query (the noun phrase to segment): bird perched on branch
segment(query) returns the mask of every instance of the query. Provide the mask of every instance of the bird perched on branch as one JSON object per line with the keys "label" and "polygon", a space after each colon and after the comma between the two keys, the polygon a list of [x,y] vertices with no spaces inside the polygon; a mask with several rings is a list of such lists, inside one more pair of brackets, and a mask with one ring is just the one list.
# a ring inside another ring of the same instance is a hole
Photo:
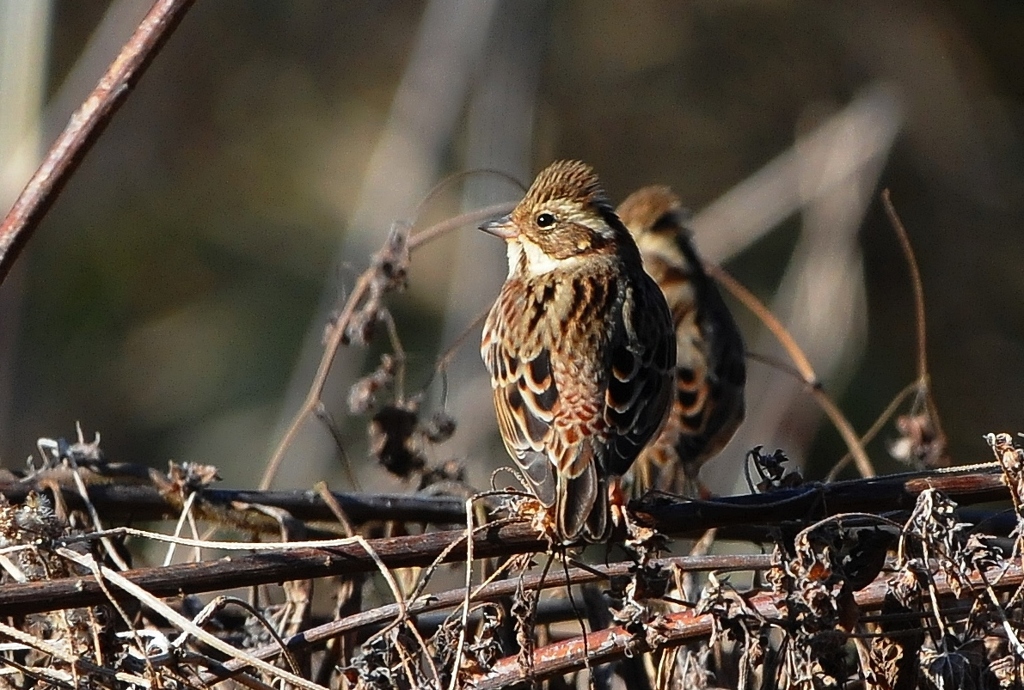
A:
{"label": "bird perched on branch", "polygon": [[609,486],[625,473],[647,443],[659,433],[673,401],[676,342],[671,315],[661,291],[644,270],[636,244],[610,204],[593,169],[578,161],[559,161],[542,171],[512,213],[480,228],[506,240],[510,271],[483,329],[481,353],[490,375],[500,432],[507,449],[522,470],[539,501],[553,510],[553,532],[563,542],[605,540],[610,532]]}
{"label": "bird perched on branch", "polygon": [[656,441],[646,448],[633,469],[638,489],[654,489],[693,496],[703,492],[696,475],[702,463],[720,452],[732,437],[744,417],[745,353],[742,337],[713,280],[705,273],[685,225],[685,214],[680,199],[666,186],[650,186],[636,191],[619,205],[617,212],[634,237],[642,255],[645,268],[663,291],[672,314],[677,347],[675,399],[666,425]]}

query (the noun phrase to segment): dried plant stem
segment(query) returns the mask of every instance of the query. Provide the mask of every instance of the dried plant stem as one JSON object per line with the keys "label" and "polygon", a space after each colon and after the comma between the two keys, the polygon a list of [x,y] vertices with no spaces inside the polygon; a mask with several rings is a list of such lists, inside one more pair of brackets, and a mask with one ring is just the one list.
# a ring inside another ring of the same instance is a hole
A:
{"label": "dried plant stem", "polygon": [[351,521],[345,512],[341,505],[330,491],[326,482],[322,481],[314,484],[314,490],[326,504],[334,515],[344,530],[346,537],[352,538],[355,533]]}
{"label": "dried plant stem", "polygon": [[[712,501],[658,502],[637,506],[651,517],[659,531],[671,536],[702,533],[706,528],[756,524],[769,525],[844,512],[911,509],[920,493],[930,488],[939,489],[962,505],[1006,499],[1008,491],[998,462],[969,467],[846,481],[825,485],[810,485],[758,495],[733,496]],[[299,545],[263,544],[258,547],[272,552],[235,556],[229,559],[126,571],[125,576],[157,596],[169,596],[293,580],[371,572],[380,568],[363,547],[349,539],[330,542],[304,542]],[[0,611],[13,615],[97,604],[105,599],[95,582],[70,577],[42,582],[10,583],[0,589]],[[436,561],[455,562],[465,559],[465,529],[377,539],[366,542],[387,569],[428,566]],[[546,551],[549,543],[527,524],[491,524],[474,530],[473,551],[478,559]],[[233,542],[205,542],[178,538],[178,544],[214,548],[239,546]],[[69,542],[117,534],[136,534],[140,531],[121,528],[102,535],[85,535]],[[160,535],[162,542],[172,538]]]}
{"label": "dried plant stem", "polygon": [[347,325],[358,305],[366,296],[374,276],[372,270],[367,269],[358,279],[341,314],[329,331],[323,355],[306,397],[295,417],[267,464],[259,485],[261,491],[269,488],[279,469],[285,453],[296,437],[302,425],[315,410],[319,404],[322,391],[338,350],[344,338]]}
{"label": "dried plant stem", "polygon": [[274,626],[260,610],[248,602],[237,597],[221,595],[205,606],[192,622],[202,626],[213,617],[215,613],[231,605],[244,609],[274,640],[291,671],[296,674],[300,673],[298,662],[291,651],[286,646],[284,640]]}
{"label": "dried plant stem", "polygon": [[10,210],[0,226],[0,285],[4,280],[22,250],[69,178],[120,106],[191,5],[194,0],[157,0],[86,100],[71,117],[66,127],[51,147],[44,160]]}
{"label": "dried plant stem", "polygon": [[[124,683],[135,683],[142,687],[150,687],[148,681],[143,677],[123,672],[114,672],[77,655],[68,654],[63,646],[57,646],[0,621],[0,636],[13,640],[29,648],[35,649],[55,659],[59,659],[70,667],[85,672],[108,676]],[[11,660],[7,658],[0,658],[0,664],[11,664]],[[43,669],[31,669],[39,673]],[[22,668],[23,673],[29,669]]]}
{"label": "dried plant stem", "polygon": [[[530,590],[562,588],[568,584],[581,585],[630,574],[633,563],[625,562],[593,567],[569,569],[568,578],[545,575],[532,575],[499,581],[475,587],[470,594],[471,602],[497,601],[513,595],[520,588]],[[394,619],[399,613],[396,605],[392,604],[359,613],[309,629],[285,641],[289,649],[306,648],[353,631],[381,625]],[[771,555],[738,555],[684,556],[653,560],[652,565],[668,569],[674,566],[685,572],[717,571],[722,572],[760,570],[771,567]],[[422,596],[408,601],[408,615],[418,615],[462,605],[467,596],[467,589],[458,589]],[[276,656],[280,650],[277,645],[266,645],[250,652],[255,656],[266,659]],[[239,662],[228,661],[223,670],[236,672],[245,666]],[[215,671],[203,680],[208,683],[226,678]]]}
{"label": "dried plant stem", "polygon": [[[713,628],[713,617],[709,614],[697,615],[691,610],[659,617],[647,625],[657,632],[644,638],[630,633],[621,627],[611,628],[549,645],[534,651],[532,664],[533,680],[540,681],[582,669],[588,664],[595,665],[630,655],[674,647],[710,636]],[[473,678],[475,690],[500,690],[521,680],[521,661],[514,655],[501,660],[483,676]],[[890,591],[889,575],[883,574],[868,586],[855,594],[856,603],[862,609],[870,610],[880,608]],[[783,620],[777,604],[782,595],[761,594],[747,599],[746,604],[761,617],[771,620]],[[1024,579],[1024,573],[1018,563],[1003,562],[996,570],[1003,576],[995,589],[1005,591],[1014,588]],[[934,579],[936,595],[949,595],[953,591],[944,575],[938,574]],[[985,587],[989,584],[981,577],[972,577],[975,587]]]}
{"label": "dried plant stem", "polygon": [[479,224],[498,216],[504,215],[511,212],[515,208],[515,203],[506,202],[488,206],[472,211],[464,213],[431,226],[413,235],[409,241],[410,252],[446,234],[465,226]]}
{"label": "dried plant stem", "polygon": [[[937,407],[931,389],[927,357],[927,336],[924,293],[920,270],[907,231],[894,207],[889,190],[882,190],[883,205],[893,229],[896,234],[908,265],[914,294],[917,349],[917,372],[919,389],[924,396],[925,402],[935,433],[936,442],[940,448],[946,448],[946,436],[942,428]],[[950,464],[948,456],[943,452],[940,457],[943,466]]]}
{"label": "dried plant stem", "polygon": [[[83,501],[95,531],[101,532],[104,528],[99,515],[90,499],[89,494],[81,473],[74,459],[69,456],[68,463],[76,490]],[[129,567],[113,544],[106,537],[101,540],[108,557],[122,570],[128,570]],[[78,428],[79,441],[84,442],[81,427]]]}
{"label": "dried plant stem", "polygon": [[877,474],[861,443],[860,439],[850,423],[831,397],[826,394],[822,388],[818,386],[810,389],[810,393],[832,422],[843,439],[847,446],[848,451],[852,456],[859,473],[862,477],[867,478],[875,477]]}
{"label": "dried plant stem", "polygon": [[[906,398],[920,389],[919,383],[915,381],[899,392],[876,419],[868,430],[860,438],[861,444],[865,445],[871,442],[906,399]],[[835,481],[839,474],[852,459],[853,455],[848,452],[834,465],[824,479],[828,482]]]}
{"label": "dried plant stem", "polygon": [[[175,526],[173,536],[177,537],[181,532],[188,519],[191,512],[192,506],[198,493],[191,493],[187,498]],[[177,544],[171,543],[165,556],[163,563],[164,567],[172,563]],[[201,550],[196,546],[196,561],[201,560]],[[194,531],[192,536],[196,536]]]}
{"label": "dried plant stem", "polygon": [[490,310],[490,306],[477,314],[470,322],[454,339],[446,350],[437,358],[434,369],[435,372],[444,372],[459,351],[466,343],[470,335],[481,326]]}
{"label": "dried plant stem", "polygon": [[465,530],[466,551],[465,570],[465,590],[466,594],[462,608],[461,623],[459,630],[455,660],[453,667],[454,671],[451,676],[449,690],[456,690],[459,677],[458,671],[462,665],[470,608],[470,594],[472,587],[473,557],[473,507],[474,497],[465,500],[466,525]]}
{"label": "dried plant stem", "polygon": [[145,605],[150,607],[182,630],[194,636],[214,649],[234,658],[242,658],[254,667],[272,676],[309,690],[321,690],[322,687],[293,674],[254,657],[240,649],[235,648],[199,627],[191,621],[134,583],[116,572],[96,562],[92,556],[79,554],[65,548],[58,551],[63,557],[91,570],[99,577],[108,580]]}
{"label": "dried plant stem", "polygon": [[917,347],[917,371],[919,380],[927,382],[928,374],[926,342],[927,335],[925,321],[925,308],[923,286],[918,265],[905,228],[894,207],[889,190],[883,189],[881,196],[886,213],[896,234],[908,264],[914,294]]}
{"label": "dried plant stem", "polygon": [[[180,514],[185,506],[179,495],[167,490],[168,479],[164,475],[139,465],[110,465],[98,472],[80,470],[91,503],[102,518],[109,521],[126,520],[158,520],[170,515]],[[323,497],[302,490],[284,491],[258,491],[207,488],[193,494],[192,517],[219,525],[265,534],[277,534],[277,522],[264,515],[241,509],[240,505],[255,504],[287,510],[292,517],[315,524],[337,525],[336,515]],[[459,524],[463,519],[463,502],[459,498],[394,494],[366,494],[331,492],[332,496],[352,523],[358,525],[377,520]],[[64,468],[43,471],[30,478],[0,479],[0,491],[11,503],[23,503],[30,491],[57,493],[70,510],[88,510],[76,488],[70,471]]]}
{"label": "dried plant stem", "polygon": [[[354,314],[370,295],[370,288],[376,277],[376,267],[371,266],[358,277],[341,313],[332,325],[327,335],[323,355],[306,397],[268,462],[259,485],[261,491],[269,488],[279,469],[285,453],[294,441],[304,423],[318,408],[326,381],[338,351],[345,338],[345,333]],[[478,223],[511,210],[513,204],[505,203],[466,213],[427,228],[408,239],[408,248],[410,252],[449,232],[473,223]]]}
{"label": "dried plant stem", "polygon": [[853,458],[861,476],[867,478],[877,476],[874,468],[852,426],[822,387],[811,364],[791,334],[761,301],[723,269],[716,265],[706,264],[705,268],[708,273],[759,318],[780,343],[792,360],[810,393],[840,434]]}

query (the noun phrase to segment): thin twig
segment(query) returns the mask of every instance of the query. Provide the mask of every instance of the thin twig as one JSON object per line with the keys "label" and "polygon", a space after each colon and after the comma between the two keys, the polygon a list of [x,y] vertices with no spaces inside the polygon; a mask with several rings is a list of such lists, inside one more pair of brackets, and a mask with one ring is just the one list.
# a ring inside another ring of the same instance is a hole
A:
{"label": "thin twig", "polygon": [[[69,456],[68,461],[76,488],[83,501],[95,531],[101,532],[104,528],[96,509],[90,500],[88,491],[77,466],[73,458]],[[128,570],[129,567],[121,555],[111,542],[106,538],[101,541],[105,551],[110,559],[122,570]]]}
{"label": "thin twig", "polygon": [[922,281],[919,268],[905,228],[895,209],[888,189],[884,189],[881,194],[883,205],[905,256],[910,274],[914,296],[917,349],[917,372],[919,381],[926,382],[928,378],[925,306]]}
{"label": "thin twig", "polygon": [[[297,675],[300,673],[298,662],[275,627],[266,617],[263,612],[248,602],[237,597],[221,595],[205,606],[201,612],[193,619],[193,623],[201,627],[217,612],[225,608],[229,605],[235,605],[249,613],[275,641],[276,645],[293,673]],[[183,632],[175,641],[175,645],[180,648],[188,637],[188,632]]]}
{"label": "thin twig", "polygon": [[[639,636],[621,627],[610,628],[586,635],[586,645],[582,636],[549,645],[534,651],[532,665],[534,681],[540,681],[582,669],[587,664],[596,665],[634,654],[673,647],[710,636],[713,629],[712,614],[696,615],[692,610],[658,617],[656,635]],[[472,686],[478,690],[498,690],[514,684],[521,679],[520,661],[514,655],[501,660],[485,674],[471,679]],[[879,608],[891,591],[890,575],[882,573],[872,584],[855,593],[856,604],[863,609]],[[783,595],[764,593],[750,598],[746,602],[753,612],[766,620],[784,620],[778,606]],[[1001,583],[998,589],[1005,591],[1015,586],[1024,576],[1018,564],[1005,564],[1012,581]],[[952,591],[947,578],[940,574],[935,579],[937,593],[947,595]],[[983,577],[977,576],[971,580],[984,584]]]}
{"label": "thin twig", "polygon": [[[188,521],[187,519],[190,513],[197,494],[195,491],[188,495],[173,532],[173,536],[177,537],[181,532],[184,526]],[[175,550],[177,545],[172,542],[169,546],[163,562],[164,567],[172,563]],[[200,557],[195,560],[201,560],[201,551],[197,550],[196,554]]]}
{"label": "thin twig", "polygon": [[0,285],[5,280],[18,256],[70,177],[117,110],[123,103],[146,69],[191,5],[194,0],[157,0],[91,93],[70,119],[64,130],[53,144],[39,168],[30,180],[0,226]]}
{"label": "thin twig", "polygon": [[[66,645],[55,645],[0,621],[0,636],[14,640],[28,648],[33,648],[49,656],[60,660],[70,667],[78,669],[83,672],[99,674],[111,677],[126,683],[136,683],[143,687],[152,687],[145,678],[124,672],[114,672],[92,662],[87,658],[74,654],[69,654],[66,649]],[[11,659],[3,658],[0,663],[11,663]],[[42,669],[33,669],[37,671]]]}
{"label": "thin twig", "polygon": [[852,426],[835,403],[825,392],[805,354],[785,327],[758,298],[718,265],[706,264],[705,268],[708,273],[759,318],[780,343],[792,360],[812,396],[830,420],[840,434],[853,458],[862,477],[868,478],[877,476],[873,466]]}
{"label": "thin twig", "polygon": [[335,497],[330,491],[326,481],[319,481],[314,486],[314,490],[330,509],[344,530],[347,537],[352,538],[355,534],[352,523],[342,507]]}
{"label": "thin twig", "polygon": [[[635,566],[631,561],[607,565],[570,569],[567,581],[561,578],[552,578],[544,574],[525,576],[520,584],[519,578],[499,581],[475,587],[470,593],[471,602],[498,601],[514,594],[519,587],[529,590],[558,588],[570,583],[579,585],[606,580],[612,577],[628,575]],[[309,629],[286,640],[286,645],[291,649],[310,647],[343,634],[392,621],[398,613],[397,605],[390,604],[359,613]],[[709,571],[725,572],[757,570],[771,567],[771,555],[715,555],[698,557],[684,556],[653,560],[652,565],[668,569],[674,566],[686,572]],[[462,605],[467,595],[467,590],[461,588],[435,594],[425,595],[408,601],[408,615],[418,615]],[[277,645],[266,645],[252,651],[253,655],[266,660],[276,655],[278,651]],[[225,670],[237,671],[242,665],[237,662],[226,662]],[[207,683],[226,677],[215,673],[202,679]]]}
{"label": "thin twig", "polygon": [[492,205],[464,213],[431,226],[411,236],[409,242],[409,248],[410,252],[446,234],[465,226],[477,224],[511,212],[516,204],[512,202],[506,202]]}
{"label": "thin twig", "polygon": [[470,322],[453,340],[446,350],[437,358],[434,368],[434,372],[441,372],[445,371],[460,350],[466,343],[469,336],[473,334],[486,318],[490,308],[482,311],[475,316]]}
{"label": "thin twig", "polygon": [[348,483],[352,491],[361,491],[361,486],[348,453],[345,449],[344,439],[341,431],[327,407],[320,401],[314,409],[314,415],[325,427],[332,438]]}
{"label": "thin twig", "polygon": [[[861,443],[864,447],[873,440],[908,396],[919,390],[919,383],[915,381],[907,386],[897,394],[864,434],[860,438]],[[848,452],[837,462],[825,477],[826,482],[835,481],[839,474],[853,458],[852,454]]]}
{"label": "thin twig", "polygon": [[[508,182],[513,186],[519,189],[520,194],[526,194],[527,187],[517,178],[501,170],[486,168],[476,168],[474,169],[461,171],[450,174],[435,184],[433,188],[424,195],[423,199],[417,206],[413,216],[419,218],[433,201],[439,197],[442,191],[449,188],[457,182],[475,177],[489,176],[495,176]],[[511,212],[515,203],[495,205],[478,210],[474,213],[483,213],[489,209],[495,211],[490,215],[480,220],[482,221]]]}
{"label": "thin twig", "polygon": [[449,690],[455,690],[458,683],[466,639],[470,606],[470,593],[472,586],[473,556],[473,537],[474,533],[473,520],[473,503],[476,497],[466,498],[465,505],[466,524],[465,529],[466,552],[465,569],[465,586],[466,596],[462,608],[461,620]]}
{"label": "thin twig", "polygon": [[331,327],[321,360],[306,397],[303,403],[267,464],[259,485],[259,490],[265,490],[270,487],[278,471],[286,451],[292,444],[304,422],[316,409],[320,402],[322,392],[335,357],[343,341],[348,323],[359,304],[369,291],[369,287],[374,278],[373,269],[368,269],[357,280],[342,313]]}
{"label": "thin twig", "polygon": [[242,659],[248,664],[272,676],[309,690],[321,690],[322,687],[282,669],[278,668],[224,642],[219,638],[207,632],[151,594],[118,573],[96,562],[92,556],[79,554],[62,547],[58,552],[64,557],[94,572],[97,576],[108,580],[145,605],[153,609],[172,623],[218,651],[231,657]]}
{"label": "thin twig", "polygon": [[898,239],[908,265],[914,294],[917,349],[917,367],[918,383],[925,397],[926,406],[935,432],[935,442],[943,451],[940,456],[940,466],[949,466],[949,460],[944,450],[946,446],[946,437],[940,421],[937,407],[932,393],[927,358],[927,336],[924,293],[920,270],[907,232],[892,202],[889,190],[885,188],[882,192],[883,206]]}

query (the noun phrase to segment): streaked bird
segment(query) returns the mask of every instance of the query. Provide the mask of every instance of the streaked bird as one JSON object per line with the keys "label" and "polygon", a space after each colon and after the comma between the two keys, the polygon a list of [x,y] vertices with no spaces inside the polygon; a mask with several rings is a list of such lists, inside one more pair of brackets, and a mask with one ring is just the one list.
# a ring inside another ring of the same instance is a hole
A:
{"label": "streaked bird", "polygon": [[637,246],[611,206],[593,169],[577,161],[559,161],[542,171],[512,213],[481,228],[506,240],[510,272],[484,324],[481,353],[490,374],[499,427],[505,446],[525,475],[539,501],[552,509],[553,531],[561,542],[605,540],[610,532],[609,488],[627,471],[646,444],[660,432],[673,401],[676,344],[671,315],[661,290],[644,271]]}
{"label": "streaked bird", "polygon": [[660,286],[671,310],[677,347],[675,399],[666,425],[659,437],[643,453],[633,469],[637,490],[655,489],[695,497],[703,491],[696,477],[701,465],[720,452],[733,436],[745,414],[744,391],[746,375],[744,342],[736,324],[715,283],[705,272],[685,224],[685,213],[680,200],[667,186],[649,186],[633,192],[616,210],[635,239],[643,258],[645,269]]}

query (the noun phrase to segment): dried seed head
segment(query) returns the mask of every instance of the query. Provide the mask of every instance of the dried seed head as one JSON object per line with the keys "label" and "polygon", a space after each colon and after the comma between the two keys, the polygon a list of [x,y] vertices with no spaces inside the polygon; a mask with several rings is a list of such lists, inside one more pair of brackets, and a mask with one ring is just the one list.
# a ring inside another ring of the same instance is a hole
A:
{"label": "dried seed head", "polygon": [[350,410],[353,414],[362,414],[376,405],[378,392],[383,389],[389,387],[393,384],[398,368],[397,360],[391,354],[383,354],[377,368],[370,374],[358,380],[350,389],[348,402]]}
{"label": "dried seed head", "polygon": [[931,416],[926,412],[911,415],[901,415],[896,418],[895,425],[899,435],[897,439],[888,442],[888,451],[893,458],[917,467],[938,467],[948,463],[943,462],[946,450],[944,441],[937,433]]}
{"label": "dried seed head", "polygon": [[18,529],[22,532],[21,539],[23,543],[37,539],[48,540],[55,539],[63,534],[64,525],[54,512],[51,504],[47,496],[31,491],[27,496],[24,504],[16,510],[14,519]]}
{"label": "dried seed head", "polygon": [[455,432],[457,424],[455,418],[443,411],[439,411],[433,415],[424,427],[424,432],[428,440],[432,443],[442,443],[450,439]]}
{"label": "dried seed head", "polygon": [[418,417],[417,411],[394,405],[386,405],[374,415],[369,426],[370,451],[388,471],[402,478],[408,478],[412,473],[421,471],[427,462],[416,436]]}
{"label": "dried seed head", "polygon": [[765,493],[782,488],[788,488],[800,485],[803,480],[798,470],[788,470],[783,465],[790,460],[780,448],[769,454],[761,453],[763,446],[759,445],[747,453],[747,462],[752,462],[757,473],[761,477],[761,481],[756,484],[756,488],[760,493]]}
{"label": "dried seed head", "polygon": [[180,463],[169,461],[168,477],[170,481],[169,489],[179,496],[184,497],[213,484],[221,479],[215,466],[197,463]]}

